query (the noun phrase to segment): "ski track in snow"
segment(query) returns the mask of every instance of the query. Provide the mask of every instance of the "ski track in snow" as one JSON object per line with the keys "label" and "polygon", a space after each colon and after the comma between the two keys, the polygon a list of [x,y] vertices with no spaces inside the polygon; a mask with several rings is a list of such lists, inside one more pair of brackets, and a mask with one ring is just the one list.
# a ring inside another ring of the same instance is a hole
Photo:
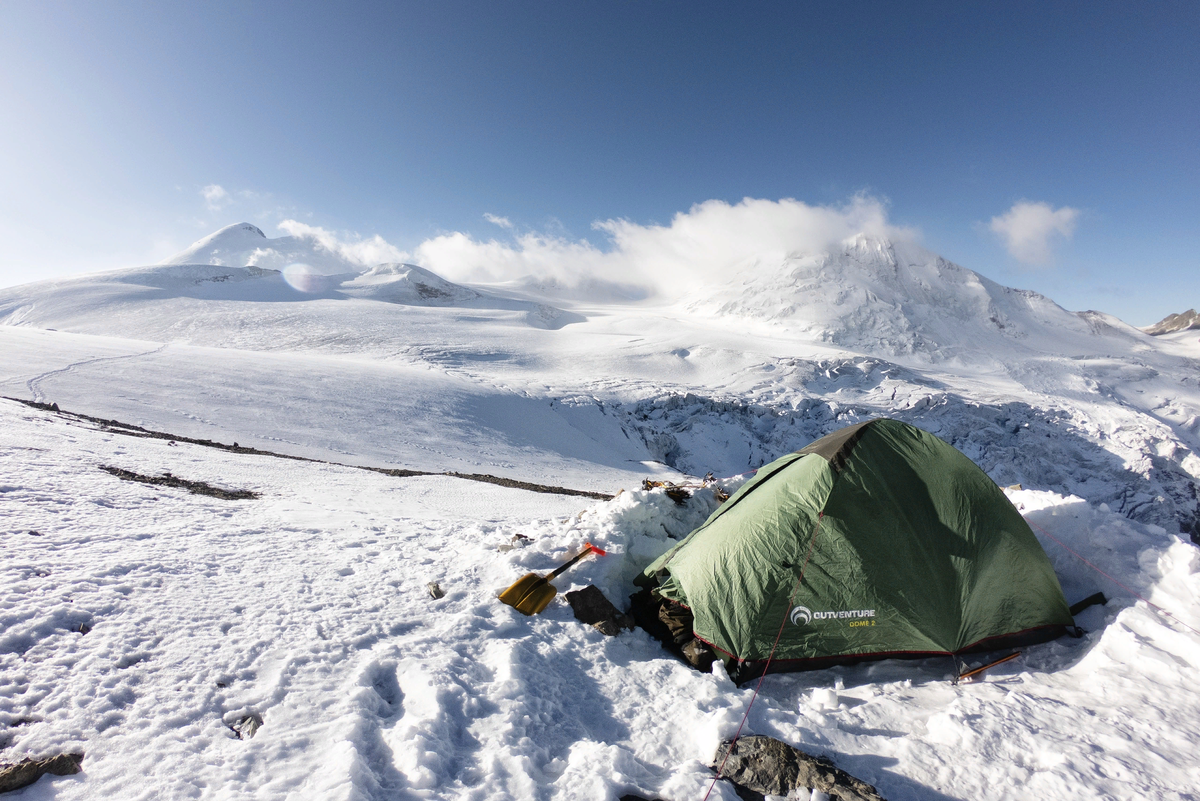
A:
{"label": "ski track in snow", "polygon": [[156,348],[143,353],[115,356],[89,358],[75,362],[64,367],[42,373],[29,379],[26,384],[29,393],[34,401],[44,402],[46,397],[40,390],[40,386],[43,381],[54,376],[67,373],[84,366],[92,366],[102,363],[134,359],[159,353],[166,349],[168,345],[164,344]]}

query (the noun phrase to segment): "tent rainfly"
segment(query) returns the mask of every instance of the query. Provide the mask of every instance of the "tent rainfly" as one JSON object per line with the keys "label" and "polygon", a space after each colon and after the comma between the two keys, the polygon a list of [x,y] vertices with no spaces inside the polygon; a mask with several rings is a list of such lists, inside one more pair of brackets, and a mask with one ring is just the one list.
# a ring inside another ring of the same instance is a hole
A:
{"label": "tent rainfly", "polygon": [[[638,579],[642,601],[651,600],[681,646],[694,664],[696,650],[714,652],[738,682],[764,673],[805,669],[890,657],[917,658],[1017,647],[1056,638],[1074,623],[1049,559],[1026,522],[994,482],[961,452],[930,433],[896,420],[876,419],[835,432],[765,466],[684,540],[647,567]],[[680,617],[687,618],[692,628],[683,638],[678,636]]]}

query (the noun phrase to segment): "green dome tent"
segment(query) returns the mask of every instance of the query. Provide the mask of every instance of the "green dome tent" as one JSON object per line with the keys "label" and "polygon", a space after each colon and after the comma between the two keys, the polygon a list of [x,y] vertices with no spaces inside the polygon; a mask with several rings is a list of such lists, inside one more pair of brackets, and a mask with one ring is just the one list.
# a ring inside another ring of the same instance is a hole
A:
{"label": "green dome tent", "polygon": [[962,453],[932,434],[899,421],[878,419],[842,429],[767,465],[686,538],[646,568],[637,582],[690,616],[694,639],[712,648],[737,682],[769,672],[806,669],[869,659],[969,653],[1040,642],[1062,635],[1074,621],[1048,558],[1026,522],[991,479]]}

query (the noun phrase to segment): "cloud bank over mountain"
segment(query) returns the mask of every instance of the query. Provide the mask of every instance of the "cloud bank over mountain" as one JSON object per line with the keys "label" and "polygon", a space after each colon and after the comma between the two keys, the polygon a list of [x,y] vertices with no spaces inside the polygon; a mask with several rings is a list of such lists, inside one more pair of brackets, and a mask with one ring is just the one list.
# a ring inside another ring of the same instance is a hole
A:
{"label": "cloud bank over mountain", "polygon": [[[592,227],[607,239],[606,247],[540,231],[515,232],[509,239],[480,239],[463,232],[449,232],[421,242],[411,253],[401,251],[378,236],[367,238],[337,233],[288,219],[278,227],[294,237],[313,240],[320,248],[363,265],[388,261],[412,261],[453,281],[496,282],[527,278],[570,286],[600,283],[662,288],[692,281],[717,279],[745,260],[758,257],[817,253],[858,234],[904,241],[917,238],[915,230],[891,224],[884,201],[860,194],[841,206],[810,205],[794,199],[770,200],[746,198],[735,204],[713,199],[676,214],[668,224],[640,224],[624,219],[597,221]],[[484,218],[506,230],[515,230],[507,218],[489,214]]]}
{"label": "cloud bank over mountain", "polygon": [[314,226],[288,219],[278,224],[278,228],[287,234],[302,240],[310,240],[321,249],[352,263],[367,267],[385,263],[405,262],[410,260],[409,255],[389,243],[377,234],[371,237],[366,238],[353,234],[338,234],[318,226]]}

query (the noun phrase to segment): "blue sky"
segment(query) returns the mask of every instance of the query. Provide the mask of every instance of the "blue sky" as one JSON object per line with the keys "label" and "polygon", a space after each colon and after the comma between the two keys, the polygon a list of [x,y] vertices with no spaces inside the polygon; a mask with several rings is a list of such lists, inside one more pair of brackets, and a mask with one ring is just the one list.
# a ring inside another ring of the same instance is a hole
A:
{"label": "blue sky", "polygon": [[[592,222],[620,218],[642,225],[663,224],[702,201],[795,198],[809,205],[842,208],[862,194],[885,203],[890,224],[918,229],[926,247],[1004,284],[1039,290],[1070,309],[1100,308],[1141,326],[1200,302],[1200,3],[913,3],[796,2],[727,4],[646,2],[366,3],[51,3],[8,1],[0,5],[0,285],[158,261],[222,225],[246,219],[276,237],[287,218],[352,237],[378,235],[406,252],[433,236],[458,231],[480,240],[526,232],[607,243]],[[512,229],[496,227],[485,213],[511,221]]]}

